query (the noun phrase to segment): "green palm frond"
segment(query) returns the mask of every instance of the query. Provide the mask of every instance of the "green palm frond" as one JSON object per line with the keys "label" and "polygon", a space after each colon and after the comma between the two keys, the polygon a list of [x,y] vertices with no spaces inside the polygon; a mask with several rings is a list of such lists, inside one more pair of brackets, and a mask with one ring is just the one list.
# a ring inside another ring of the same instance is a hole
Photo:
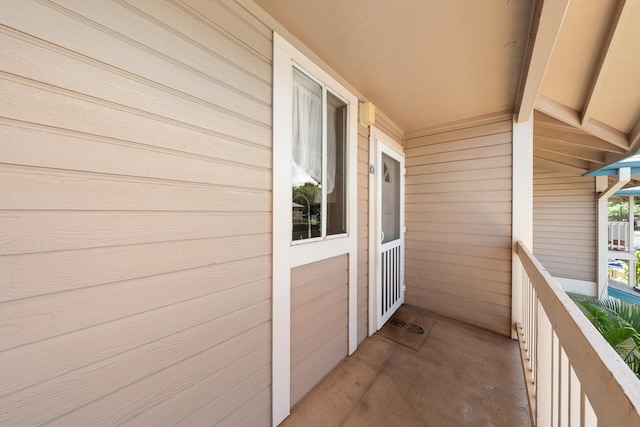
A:
{"label": "green palm frond", "polygon": [[640,306],[612,298],[606,299],[599,299],[577,294],[569,294],[573,301],[581,306],[586,316],[601,334],[633,371],[640,379]]}

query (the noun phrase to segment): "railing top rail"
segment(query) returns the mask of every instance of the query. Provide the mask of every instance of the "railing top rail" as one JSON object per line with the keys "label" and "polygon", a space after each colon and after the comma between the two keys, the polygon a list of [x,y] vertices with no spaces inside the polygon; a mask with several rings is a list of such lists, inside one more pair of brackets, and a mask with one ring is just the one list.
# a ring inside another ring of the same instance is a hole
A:
{"label": "railing top rail", "polygon": [[541,264],[530,252],[522,242],[516,242],[516,251],[560,342],[574,370],[598,417],[608,425],[640,425],[640,381],[573,302]]}

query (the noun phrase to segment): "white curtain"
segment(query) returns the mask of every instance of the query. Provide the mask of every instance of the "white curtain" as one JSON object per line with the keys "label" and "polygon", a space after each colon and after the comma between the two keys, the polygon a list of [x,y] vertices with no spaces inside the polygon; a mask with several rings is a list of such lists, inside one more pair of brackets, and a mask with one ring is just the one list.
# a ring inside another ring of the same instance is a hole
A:
{"label": "white curtain", "polygon": [[335,186],[336,164],[336,141],[337,137],[336,130],[336,118],[337,110],[335,106],[328,102],[327,107],[327,131],[328,129],[327,138],[327,176],[326,178],[327,194],[332,194]]}
{"label": "white curtain", "polygon": [[[293,184],[298,186],[311,181],[309,177],[318,184],[322,183],[322,87],[318,84],[297,71],[294,73],[293,92],[293,176]],[[337,108],[329,102],[327,108],[327,175],[324,183],[327,194],[331,194],[335,186],[336,162],[336,120]]]}
{"label": "white curtain", "polygon": [[293,151],[292,155],[294,164],[293,171],[299,175],[294,178],[294,182],[303,180],[307,182],[309,177],[317,183],[321,183],[322,173],[322,88],[317,84],[298,72],[294,72],[293,93]]}

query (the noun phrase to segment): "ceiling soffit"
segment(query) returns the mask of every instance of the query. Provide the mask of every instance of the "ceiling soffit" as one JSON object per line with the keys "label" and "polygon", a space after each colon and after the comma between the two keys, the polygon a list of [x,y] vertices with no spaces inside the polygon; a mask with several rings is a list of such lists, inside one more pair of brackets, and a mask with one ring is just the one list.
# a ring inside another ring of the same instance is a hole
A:
{"label": "ceiling soffit", "polygon": [[[257,4],[312,50],[407,134],[415,134],[447,124],[503,112],[518,112],[518,120],[527,119],[532,109],[537,110],[533,134],[540,135],[534,148],[537,156],[580,170],[590,170],[623,158],[640,149],[640,25],[640,2],[631,0],[579,0],[533,3],[529,0],[453,2],[406,0],[400,4],[383,0],[254,0]],[[537,71],[533,84],[527,90],[527,71]],[[522,118],[519,113],[525,90],[529,100]],[[538,42],[545,42],[539,59],[533,53]]]}
{"label": "ceiling soffit", "polygon": [[581,111],[585,102],[586,92],[595,72],[600,50],[609,29],[610,18],[616,6],[616,0],[599,0],[595,2],[588,0],[593,5],[589,7],[581,4],[586,0],[573,0],[568,8],[550,60],[540,92],[544,95],[572,109]]}
{"label": "ceiling soffit", "polygon": [[527,0],[464,2],[405,0],[400,3],[383,0],[335,0],[313,1],[289,0],[256,0],[257,4],[284,26],[406,132],[467,118],[513,109],[521,72],[532,4]]}
{"label": "ceiling soffit", "polygon": [[629,0],[603,0],[595,2],[588,0],[572,0],[565,16],[535,107],[539,111],[609,142],[623,149],[624,153],[615,155],[605,151],[605,164],[635,153],[640,147],[640,38],[640,3]]}
{"label": "ceiling soffit", "polygon": [[619,40],[610,55],[611,59],[603,77],[602,87],[594,104],[593,117],[608,125],[627,133],[631,132],[634,126],[638,121],[640,113],[640,2],[632,2],[625,2],[624,22],[618,26]]}
{"label": "ceiling soffit", "polygon": [[609,157],[626,155],[626,150],[611,143],[565,123],[538,111],[534,112],[534,156],[553,162],[571,167],[584,173],[604,166]]}

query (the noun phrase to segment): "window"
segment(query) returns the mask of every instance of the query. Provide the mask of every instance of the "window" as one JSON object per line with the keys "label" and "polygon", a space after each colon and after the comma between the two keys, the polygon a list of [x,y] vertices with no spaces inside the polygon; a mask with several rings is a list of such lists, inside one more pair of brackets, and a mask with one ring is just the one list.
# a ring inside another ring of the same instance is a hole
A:
{"label": "window", "polygon": [[273,158],[273,229],[274,247],[282,251],[289,250],[290,265],[302,265],[357,250],[357,218],[358,146],[357,97],[339,81],[275,33],[274,39]]}
{"label": "window", "polygon": [[347,233],[346,205],[346,158],[347,136],[347,104],[329,89],[294,67],[293,71],[292,164],[292,241],[319,238]]}

